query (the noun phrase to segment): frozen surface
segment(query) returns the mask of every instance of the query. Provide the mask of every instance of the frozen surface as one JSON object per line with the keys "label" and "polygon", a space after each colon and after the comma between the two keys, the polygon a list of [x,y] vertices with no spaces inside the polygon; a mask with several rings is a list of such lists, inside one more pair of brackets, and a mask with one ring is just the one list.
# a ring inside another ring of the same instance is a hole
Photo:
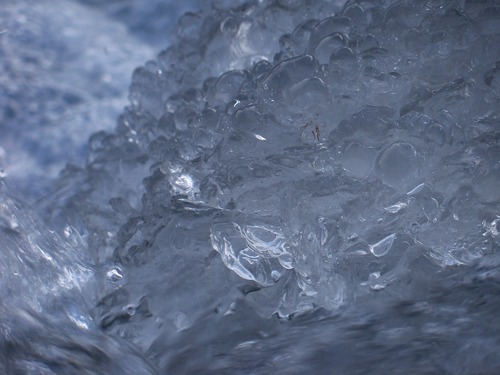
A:
{"label": "frozen surface", "polygon": [[[492,1],[278,1],[216,1],[182,17],[170,47],[134,71],[129,93],[130,105],[122,111],[114,131],[100,122],[89,127],[105,129],[90,136],[85,166],[68,166],[48,186],[50,193],[28,207],[19,196],[6,163],[0,214],[2,256],[0,312],[2,316],[0,370],[7,373],[136,373],[212,374],[395,373],[494,374],[500,372],[500,327],[497,323],[500,287],[500,5]],[[101,16],[130,37],[157,46],[140,15],[153,15],[139,1],[60,3]],[[29,127],[22,137],[35,136],[59,157],[81,143],[47,142],[44,135]],[[0,98],[19,107],[19,115],[40,124],[40,111],[24,112],[22,92],[13,90]],[[91,112],[103,104],[94,99],[108,87],[95,81],[80,92],[93,98],[87,102]],[[50,166],[29,146],[5,150],[6,160],[19,152],[42,166]],[[100,62],[102,69],[114,65],[114,58],[128,48],[140,55],[135,44],[123,46],[115,39],[116,52]],[[50,79],[71,86],[74,79],[90,83],[84,71]],[[12,51],[3,67],[26,65],[27,61],[8,65],[27,50]],[[87,122],[81,119],[68,125],[72,136]],[[29,7],[12,3],[6,12],[28,12]],[[79,48],[74,65],[83,64],[86,49]],[[60,138],[63,126],[51,122],[51,133]],[[44,96],[37,89],[30,100],[42,104]],[[35,172],[26,163],[18,173],[30,176]],[[152,27],[166,33],[156,13]],[[21,41],[10,41],[2,33],[0,47]],[[5,74],[5,81],[15,88],[19,82]],[[49,108],[46,114],[59,116],[61,109]]]}

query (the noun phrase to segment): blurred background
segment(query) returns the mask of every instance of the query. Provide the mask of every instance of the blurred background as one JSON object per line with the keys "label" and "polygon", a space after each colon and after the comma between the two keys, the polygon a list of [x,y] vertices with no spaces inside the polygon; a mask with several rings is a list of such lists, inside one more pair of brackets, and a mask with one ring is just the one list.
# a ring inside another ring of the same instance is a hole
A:
{"label": "blurred background", "polygon": [[128,103],[127,96],[133,70],[153,58],[170,43],[175,33],[178,18],[185,12],[198,10],[209,2],[201,0],[174,1],[170,0],[109,0],[2,0],[0,11],[0,172],[27,200],[32,201],[47,193],[49,183],[68,162],[81,165],[85,156],[89,136],[96,131],[113,129],[119,114]]}

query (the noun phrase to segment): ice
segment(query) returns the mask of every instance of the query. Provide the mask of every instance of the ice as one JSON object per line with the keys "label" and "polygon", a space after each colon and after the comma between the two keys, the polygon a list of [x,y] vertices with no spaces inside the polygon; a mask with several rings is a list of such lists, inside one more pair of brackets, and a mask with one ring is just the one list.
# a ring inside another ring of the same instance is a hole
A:
{"label": "ice", "polygon": [[405,142],[395,142],[380,152],[376,162],[376,169],[382,179],[387,183],[393,186],[401,184],[406,184],[415,185],[414,180],[418,179],[421,161],[422,158],[412,144]]}
{"label": "ice", "polygon": [[[134,0],[109,2],[59,0],[48,8],[65,5],[67,12],[53,23],[71,25],[67,18],[81,12],[82,25],[107,36],[111,57],[95,60],[98,72],[109,67],[119,82],[127,65],[117,66],[115,60],[130,50],[129,64],[143,63],[132,73],[128,106],[122,109],[113,131],[105,118],[66,122],[73,142],[54,141],[32,129],[17,133],[5,124],[0,181],[1,302],[0,373],[113,373],[140,373],[277,374],[322,373],[496,373],[500,367],[497,354],[500,342],[496,319],[498,308],[500,200],[499,95],[500,29],[496,2],[452,1],[214,1],[179,18],[176,36],[148,38],[150,28],[167,32],[160,13],[166,10],[155,0],[149,7]],[[12,74],[17,63],[26,68],[19,82],[6,75],[7,93],[0,98],[5,120],[15,104],[20,116],[36,123],[41,112],[26,105],[43,108],[45,95],[65,96],[45,111],[51,116],[59,116],[62,108],[82,105],[71,95],[73,78],[86,83],[76,90],[92,114],[96,107],[125,95],[123,86],[107,86],[104,72],[95,79],[85,67],[72,75],[69,66],[86,67],[88,48],[76,48],[57,34],[42,6],[26,0],[17,4],[9,0],[1,15],[19,15],[6,32],[0,32],[0,47],[9,52],[3,70]],[[18,189],[19,179],[36,176],[36,168],[11,164],[17,155],[27,155],[43,168],[58,169],[89,134],[74,129],[88,122],[95,133],[88,139],[85,164],[67,165],[42,193],[34,187]],[[36,37],[32,49],[24,43],[22,21],[27,16],[40,20],[47,38]],[[16,151],[14,134],[27,135],[57,155],[57,162],[37,158],[41,153],[25,144]],[[21,94],[33,74],[59,60],[64,74],[45,75],[36,91]],[[161,39],[172,44],[151,61],[148,53]],[[117,32],[110,35],[90,27],[94,16]],[[48,122],[49,133],[61,137],[61,122]],[[70,41],[84,38],[69,27]],[[5,39],[11,27],[16,38]]]}
{"label": "ice", "polygon": [[381,257],[385,255],[389,252],[394,241],[396,237],[395,234],[391,234],[378,242],[372,245],[369,245],[370,252],[375,256],[377,257]]}
{"label": "ice", "polygon": [[329,62],[331,53],[338,48],[343,48],[346,44],[345,39],[341,33],[335,33],[332,35],[330,35],[322,39],[314,48],[314,55],[320,64],[326,64]]}
{"label": "ice", "polygon": [[346,172],[356,177],[362,178],[368,176],[372,168],[373,162],[375,158],[375,152],[373,148],[367,147],[360,143],[356,142],[352,142],[345,148],[342,154],[342,165]]}
{"label": "ice", "polygon": [[225,265],[246,280],[252,280],[263,286],[269,286],[276,282],[281,276],[282,268],[291,269],[294,267],[291,254],[287,251],[288,245],[284,240],[284,236],[278,229],[260,226],[246,226],[242,227],[234,222],[232,227],[226,228],[222,225],[212,227],[210,236],[212,247],[219,252]]}

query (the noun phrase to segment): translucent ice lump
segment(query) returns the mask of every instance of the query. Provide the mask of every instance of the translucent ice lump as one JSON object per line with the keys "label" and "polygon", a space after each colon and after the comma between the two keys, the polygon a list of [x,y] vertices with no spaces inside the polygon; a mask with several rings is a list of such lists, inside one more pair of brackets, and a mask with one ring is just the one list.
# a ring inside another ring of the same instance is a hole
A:
{"label": "translucent ice lump", "polygon": [[[137,263],[151,249],[161,249],[161,259],[170,257],[173,251],[210,253],[209,245],[219,253],[225,266],[242,278],[274,290],[266,302],[282,315],[317,305],[332,309],[364,293],[370,275],[397,273],[405,253],[416,252],[437,267],[465,264],[492,251],[495,242],[492,236],[482,236],[482,225],[497,220],[499,198],[494,183],[498,181],[498,95],[494,81],[499,57],[498,36],[485,13],[473,5],[442,1],[431,5],[400,2],[381,4],[364,0],[343,6],[338,3],[250,2],[233,9],[214,9],[206,15],[188,13],[180,20],[179,43],[161,53],[158,59],[135,71],[130,93],[132,104],[123,115],[116,134],[105,136],[91,154],[90,171],[115,174],[113,165],[131,165],[135,176],[146,176],[142,201],[138,203],[139,181],[125,176],[109,176],[102,197],[128,199],[124,188],[131,184],[130,216],[113,242],[115,259],[126,264]],[[182,267],[168,271],[180,276],[188,272]]]}
{"label": "translucent ice lump", "polygon": [[[267,1],[241,2],[234,8],[220,1],[204,13],[188,13],[179,21],[178,42],[135,72],[130,89],[130,106],[125,110],[114,133],[99,132],[90,138],[88,162],[84,169],[67,168],[57,191],[37,206],[52,223],[68,223],[87,234],[92,264],[105,270],[109,287],[99,291],[93,317],[103,330],[126,338],[163,368],[203,369],[205,347],[225,347],[225,343],[212,343],[214,323],[228,328],[218,336],[253,327],[247,342],[223,352],[243,353],[264,338],[269,316],[288,318],[319,308],[331,312],[380,295],[412,299],[449,267],[464,267],[498,251],[500,203],[499,90],[500,32],[497,19],[498,7],[466,1]],[[267,341],[278,353],[283,343],[271,338]],[[211,366],[214,372],[225,368],[223,359]],[[394,338],[405,329],[394,322]],[[194,345],[175,358],[175,350]],[[182,366],[180,361],[187,356],[194,361]]]}

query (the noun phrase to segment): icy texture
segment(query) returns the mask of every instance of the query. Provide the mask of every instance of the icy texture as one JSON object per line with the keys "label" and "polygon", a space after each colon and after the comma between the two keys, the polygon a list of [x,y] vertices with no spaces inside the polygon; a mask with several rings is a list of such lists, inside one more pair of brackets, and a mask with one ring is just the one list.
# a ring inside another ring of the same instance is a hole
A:
{"label": "icy texture", "polygon": [[[361,286],[373,273],[394,283],[411,265],[400,266],[407,253],[416,252],[437,267],[466,264],[492,251],[492,242],[482,235],[480,223],[493,221],[498,213],[498,200],[493,181],[498,181],[498,145],[493,141],[498,119],[498,96],[485,79],[498,60],[497,34],[481,29],[481,12],[468,15],[452,3],[418,7],[397,3],[382,9],[368,3],[349,5],[337,15],[314,22],[314,18],[327,13],[328,5],[285,7],[275,4],[248,4],[231,11],[213,12],[210,16],[186,15],[180,22],[180,44],[162,53],[158,60],[136,71],[131,89],[132,106],[124,116],[123,133],[149,156],[145,164],[149,169],[140,221],[135,215],[124,228],[138,225],[141,233],[157,227],[162,220],[147,223],[147,219],[160,215],[176,222],[174,227],[165,224],[154,234],[133,235],[132,239],[117,240],[116,256],[128,263],[131,249],[163,247],[183,233],[190,233],[177,248],[203,248],[207,237],[227,267],[244,279],[256,282],[259,287],[269,287],[254,308],[265,314],[277,312],[281,317],[317,306],[334,309],[368,292]],[[281,49],[273,52],[274,44],[258,42],[276,39],[276,32],[261,25],[271,19],[285,31],[292,20],[299,25],[279,38]],[[203,86],[191,86],[206,76]],[[218,78],[207,78],[229,70]],[[172,86],[181,91],[171,94]]]}
{"label": "icy texture", "polygon": [[[64,237],[60,237],[40,223],[35,214],[22,204],[6,197],[4,193],[0,199],[0,245],[2,252],[0,267],[0,312],[1,330],[0,373],[5,374],[69,374],[90,373],[154,374],[154,368],[135,350],[126,342],[107,337],[97,328],[89,312],[89,308],[94,303],[93,292],[97,287],[95,270],[89,267],[81,255],[87,249],[83,240],[70,226],[64,229]],[[123,356],[124,351],[128,352],[128,356]]]}
{"label": "icy texture", "polygon": [[[498,312],[500,205],[499,87],[500,35],[497,6],[492,2],[446,1],[423,2],[409,1],[278,1],[232,2],[219,1],[202,13],[188,13],[179,20],[178,42],[134,73],[130,90],[130,105],[121,115],[114,133],[97,132],[90,139],[87,165],[83,168],[66,168],[52,194],[37,203],[35,210],[59,233],[70,227],[88,242],[73,246],[85,254],[83,267],[94,270],[97,286],[81,285],[88,301],[79,305],[95,325],[95,333],[132,346],[160,373],[254,374],[351,373],[495,373],[500,370]],[[50,358],[43,354],[37,361],[51,368]]]}

